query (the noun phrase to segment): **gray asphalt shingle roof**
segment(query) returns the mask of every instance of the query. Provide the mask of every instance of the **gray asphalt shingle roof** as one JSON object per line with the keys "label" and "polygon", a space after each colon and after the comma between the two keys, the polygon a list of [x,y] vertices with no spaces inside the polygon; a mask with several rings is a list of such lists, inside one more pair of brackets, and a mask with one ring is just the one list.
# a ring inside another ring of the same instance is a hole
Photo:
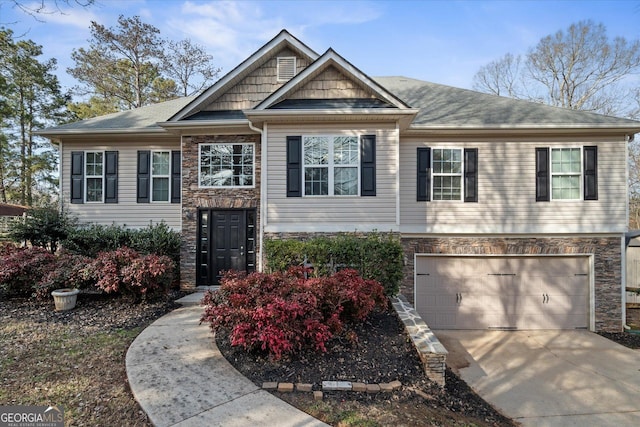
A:
{"label": "gray asphalt shingle roof", "polygon": [[419,126],[501,127],[522,126],[592,126],[596,127],[609,125],[638,127],[640,122],[587,112],[565,109],[527,101],[513,99],[404,77],[375,77],[374,80],[411,106],[420,110],[411,125]]}
{"label": "gray asphalt shingle roof", "polygon": [[[497,96],[404,77],[375,77],[375,81],[409,105],[420,110],[412,123],[413,127],[507,128],[528,127],[536,128],[571,127],[582,128],[595,127],[626,127],[640,129],[640,122],[636,121],[586,112],[553,107],[547,105]],[[114,132],[152,132],[162,130],[156,123],[166,121],[195,99],[195,95],[131,110],[89,119],[44,130],[39,133],[45,135]],[[225,120],[230,118],[229,113],[217,114],[210,112],[204,112],[185,118],[190,122],[201,120]],[[244,118],[240,111],[233,118]]]}
{"label": "gray asphalt shingle roof", "polygon": [[155,123],[165,121],[195,98],[195,96],[188,96],[139,108],[92,118],[47,129],[41,133],[46,134],[83,132],[116,131],[158,131],[162,129]]}

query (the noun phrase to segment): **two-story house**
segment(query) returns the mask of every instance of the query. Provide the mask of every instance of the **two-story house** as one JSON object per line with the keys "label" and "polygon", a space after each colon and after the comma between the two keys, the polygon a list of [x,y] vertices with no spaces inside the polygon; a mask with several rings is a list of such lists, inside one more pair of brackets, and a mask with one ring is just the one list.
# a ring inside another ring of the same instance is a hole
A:
{"label": "two-story house", "polygon": [[384,231],[399,235],[406,254],[405,279],[401,290],[432,328],[571,329],[621,331],[624,313],[624,234],[627,229],[627,142],[640,128],[639,122],[499,97],[402,77],[371,78],[331,49],[320,55],[284,30],[200,95],[48,129],[40,133],[52,139],[60,149],[61,207],[86,222],[142,227],[161,220],[182,233],[181,280],[184,287],[217,284],[221,269],[260,270],[264,266],[263,243],[272,238],[302,238],[323,233]]}

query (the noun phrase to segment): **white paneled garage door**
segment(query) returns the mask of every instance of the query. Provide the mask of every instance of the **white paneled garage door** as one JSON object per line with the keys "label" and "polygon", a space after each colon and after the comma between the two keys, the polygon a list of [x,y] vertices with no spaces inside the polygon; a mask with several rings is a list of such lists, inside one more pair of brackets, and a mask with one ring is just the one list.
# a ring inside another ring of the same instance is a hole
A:
{"label": "white paneled garage door", "polygon": [[417,255],[416,262],[415,306],[418,312],[431,329],[562,329],[589,328],[590,299],[589,258],[557,256],[539,257],[476,257],[426,256]]}

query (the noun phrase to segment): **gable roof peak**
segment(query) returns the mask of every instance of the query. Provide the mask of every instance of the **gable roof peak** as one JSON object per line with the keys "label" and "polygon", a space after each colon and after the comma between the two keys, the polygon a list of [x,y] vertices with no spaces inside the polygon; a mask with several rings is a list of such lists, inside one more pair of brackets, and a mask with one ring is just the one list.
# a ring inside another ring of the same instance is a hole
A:
{"label": "gable roof peak", "polygon": [[317,60],[319,56],[316,52],[291,34],[284,28],[273,38],[261,47],[241,63],[211,86],[200,93],[197,98],[183,108],[168,120],[171,122],[180,120],[198,111],[204,106],[208,104],[235,84],[257,67],[263,63],[277,51],[286,46],[290,47],[312,61]]}
{"label": "gable roof peak", "polygon": [[401,109],[411,109],[410,105],[382,86],[377,82],[352,64],[338,53],[332,48],[328,48],[325,52],[310,65],[257,105],[251,110],[258,111],[265,110],[279,102],[307,81],[330,66],[334,66],[347,76],[358,82],[384,101]]}

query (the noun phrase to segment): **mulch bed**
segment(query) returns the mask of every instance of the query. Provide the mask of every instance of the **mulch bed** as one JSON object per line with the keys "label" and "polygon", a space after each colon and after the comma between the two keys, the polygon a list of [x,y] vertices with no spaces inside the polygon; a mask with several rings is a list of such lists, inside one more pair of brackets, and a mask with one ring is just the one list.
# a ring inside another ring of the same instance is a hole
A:
{"label": "mulch bed", "polygon": [[187,293],[179,291],[173,291],[166,299],[133,304],[125,300],[98,293],[80,293],[77,298],[77,303],[74,309],[63,312],[55,312],[53,301],[41,302],[31,299],[20,299],[0,300],[0,318],[33,321],[37,323],[67,325],[72,328],[87,331],[114,331],[122,329],[127,330],[146,325],[176,308],[181,306],[174,301]]}
{"label": "mulch bed", "polygon": [[[393,406],[396,412],[407,412],[410,420],[400,418],[393,421],[406,425],[418,425],[433,417],[434,410],[450,413],[450,422],[469,421],[483,425],[511,426],[515,424],[478,396],[449,369],[446,373],[446,387],[443,389],[428,379],[423,372],[420,361],[394,311],[374,313],[365,323],[351,327],[358,338],[354,341],[341,337],[334,338],[327,347],[328,352],[308,351],[297,357],[276,361],[257,353],[249,353],[237,347],[231,347],[227,331],[221,331],[216,334],[216,342],[223,355],[244,375],[260,387],[263,382],[275,382],[312,383],[315,391],[321,389],[322,381],[347,381],[368,383],[383,383],[399,380],[404,385],[399,390],[389,393],[325,392],[324,399],[343,405],[347,402],[356,403],[366,407],[369,415],[375,417],[371,412],[371,405],[386,407]],[[296,405],[300,403],[299,393],[287,394],[275,392],[277,396]]]}

